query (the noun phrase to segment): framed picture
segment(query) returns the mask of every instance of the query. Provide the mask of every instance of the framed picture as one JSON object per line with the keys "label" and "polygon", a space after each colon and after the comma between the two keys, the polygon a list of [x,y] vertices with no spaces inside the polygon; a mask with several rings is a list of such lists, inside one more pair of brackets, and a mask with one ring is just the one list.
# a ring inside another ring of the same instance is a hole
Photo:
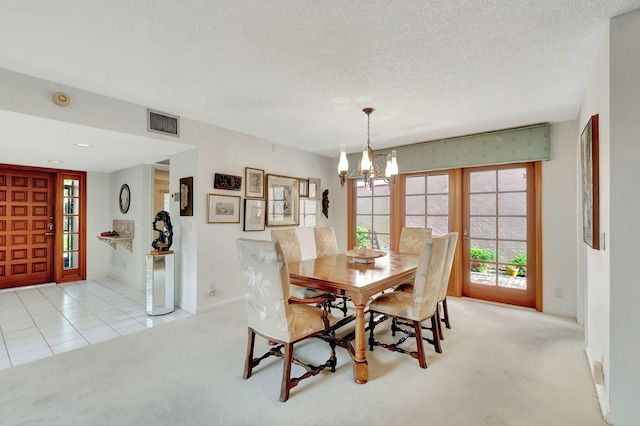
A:
{"label": "framed picture", "polygon": [[594,249],[599,250],[600,246],[599,233],[599,137],[598,114],[592,116],[582,132],[580,137],[581,159],[582,197],[583,229],[583,241]]}
{"label": "framed picture", "polygon": [[189,177],[185,178],[180,178],[180,190],[179,194],[180,208],[180,216],[193,216],[193,177]]}
{"label": "framed picture", "polygon": [[305,198],[309,196],[309,183],[308,179],[299,179],[299,195],[301,198]]}
{"label": "framed picture", "polygon": [[267,202],[267,207],[266,226],[285,226],[298,225],[299,221],[299,185],[298,178],[268,174],[266,178]]}
{"label": "framed picture", "polygon": [[249,199],[244,198],[244,218],[243,231],[261,231],[265,230],[265,216],[266,204],[265,200]]}
{"label": "framed picture", "polygon": [[208,194],[207,223],[240,223],[240,196],[236,196],[212,194]]}
{"label": "framed picture", "polygon": [[237,176],[215,173],[214,176],[214,188],[219,189],[239,191],[241,190],[242,180],[242,176]]}
{"label": "framed picture", "polygon": [[308,181],[308,195],[309,199],[316,200],[320,200],[321,198],[321,180],[319,179],[313,178],[309,178]]}
{"label": "framed picture", "polygon": [[248,198],[264,198],[264,170],[260,169],[245,167],[245,196]]}

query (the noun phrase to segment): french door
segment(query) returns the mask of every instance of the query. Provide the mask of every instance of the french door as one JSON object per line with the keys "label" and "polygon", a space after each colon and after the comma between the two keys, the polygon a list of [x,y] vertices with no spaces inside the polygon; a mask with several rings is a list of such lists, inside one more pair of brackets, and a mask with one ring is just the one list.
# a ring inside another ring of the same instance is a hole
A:
{"label": "french door", "polygon": [[536,257],[536,224],[535,167],[533,163],[463,169],[463,228],[462,232],[463,254],[463,295],[471,297],[530,307],[536,307],[536,276],[537,268],[529,266],[538,264]]}

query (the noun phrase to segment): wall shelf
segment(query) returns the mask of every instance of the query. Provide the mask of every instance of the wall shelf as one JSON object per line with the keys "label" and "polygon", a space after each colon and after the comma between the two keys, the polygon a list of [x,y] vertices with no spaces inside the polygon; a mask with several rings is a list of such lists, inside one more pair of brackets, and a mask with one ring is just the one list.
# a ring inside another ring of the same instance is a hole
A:
{"label": "wall shelf", "polygon": [[117,245],[121,245],[132,253],[132,242],[133,238],[127,237],[109,237],[97,236],[98,239],[106,243],[110,246],[115,249]]}

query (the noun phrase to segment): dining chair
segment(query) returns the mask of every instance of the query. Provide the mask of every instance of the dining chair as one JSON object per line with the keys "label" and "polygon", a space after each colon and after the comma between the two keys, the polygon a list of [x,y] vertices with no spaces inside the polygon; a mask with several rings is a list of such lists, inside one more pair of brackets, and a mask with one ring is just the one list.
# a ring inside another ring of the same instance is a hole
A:
{"label": "dining chair", "polygon": [[[450,277],[458,239],[458,232],[451,232],[447,234],[448,240],[449,238],[447,250],[443,271],[443,276],[438,298],[437,315],[438,319],[444,323],[447,329],[451,329],[447,303],[447,294],[449,281]],[[443,330],[440,322],[438,327],[441,340],[444,340]],[[440,310],[442,307],[442,314]]]}
{"label": "dining chair", "polygon": [[[445,235],[448,240],[447,252],[443,269],[443,275],[440,288],[438,292],[437,318],[441,321],[438,322],[438,331],[440,340],[444,340],[444,335],[440,322],[444,322],[447,329],[451,329],[450,324],[447,304],[446,299],[448,289],[448,285],[459,234],[456,232],[451,232]],[[409,281],[408,283],[404,283],[397,287],[396,290],[405,292],[412,291],[413,283]],[[442,314],[440,310],[442,307]]]}
{"label": "dining chair", "polygon": [[317,257],[321,257],[330,255],[334,255],[338,254],[338,249],[337,242],[335,234],[333,227],[314,227],[315,246],[316,248]]}
{"label": "dining chair", "polygon": [[432,234],[431,228],[403,227],[401,231],[399,243],[399,252],[416,254],[420,254],[425,242]]}
{"label": "dining chair", "polygon": [[[300,244],[296,229],[272,229],[271,234],[272,240],[279,242],[286,260],[289,263],[302,260],[302,253]],[[319,297],[327,294],[314,289],[291,284],[290,296],[300,299],[305,299]]]}
{"label": "dining chair", "polygon": [[[369,346],[371,351],[376,346],[380,346],[392,351],[408,354],[417,359],[421,368],[427,368],[423,339],[432,344],[438,353],[442,352],[439,338],[437,312],[437,300],[447,251],[448,239],[445,235],[440,237],[428,237],[423,246],[417,268],[414,284],[410,291],[394,291],[377,296],[369,305],[370,316],[369,325]],[[389,318],[393,319],[391,327],[392,337],[399,331],[405,335],[394,343],[388,344],[374,340],[374,328]],[[407,350],[400,346],[404,342],[411,337],[415,337],[416,345],[416,351]],[[429,339],[422,336],[422,328],[432,331],[433,338]],[[431,327],[422,326],[422,322],[431,319]]]}
{"label": "dining chair", "polygon": [[[329,256],[338,254],[338,248],[335,233],[333,227],[314,227],[314,235],[317,257]],[[334,307],[342,311],[343,315],[346,317],[348,310],[347,305],[348,297],[336,295],[336,299],[340,301],[336,301],[331,307]]]}
{"label": "dining chair", "polygon": [[[309,300],[301,300],[289,297],[289,273],[286,259],[279,243],[275,241],[267,241],[243,239],[236,239],[237,250],[241,266],[243,289],[248,321],[248,334],[247,349],[243,376],[244,380],[250,378],[254,368],[258,366],[262,360],[272,356],[284,358],[283,373],[279,400],[284,403],[289,397],[290,391],[302,380],[316,375],[327,367],[335,373],[336,361],[334,332],[330,329],[334,322],[333,317],[325,310],[309,305]],[[294,344],[311,337],[327,337],[331,347],[329,360],[319,366],[303,363],[293,357]],[[272,347],[261,357],[253,358],[256,333],[277,346]],[[291,378],[292,363],[302,366],[306,371],[302,376]],[[321,302],[321,297],[314,302]]]}

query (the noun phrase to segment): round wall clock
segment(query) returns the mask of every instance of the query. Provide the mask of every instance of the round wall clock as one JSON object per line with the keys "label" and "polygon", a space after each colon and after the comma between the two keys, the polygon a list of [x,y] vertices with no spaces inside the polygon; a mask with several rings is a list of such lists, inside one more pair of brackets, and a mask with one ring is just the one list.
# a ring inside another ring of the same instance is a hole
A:
{"label": "round wall clock", "polygon": [[119,198],[119,206],[120,210],[124,215],[129,210],[130,204],[130,190],[128,185],[127,184],[123,184],[120,189]]}

